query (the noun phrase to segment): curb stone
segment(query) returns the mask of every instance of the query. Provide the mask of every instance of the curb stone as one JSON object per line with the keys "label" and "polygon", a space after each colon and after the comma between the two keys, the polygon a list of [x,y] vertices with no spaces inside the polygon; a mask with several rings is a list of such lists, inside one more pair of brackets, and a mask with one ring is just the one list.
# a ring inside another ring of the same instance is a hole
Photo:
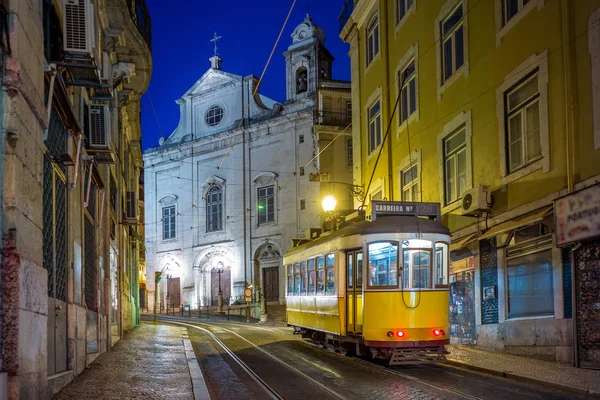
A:
{"label": "curb stone", "polygon": [[187,328],[181,328],[182,336],[191,379],[192,383],[192,388],[194,396],[194,400],[211,400],[209,392],[197,359],[193,350],[192,344],[187,333]]}

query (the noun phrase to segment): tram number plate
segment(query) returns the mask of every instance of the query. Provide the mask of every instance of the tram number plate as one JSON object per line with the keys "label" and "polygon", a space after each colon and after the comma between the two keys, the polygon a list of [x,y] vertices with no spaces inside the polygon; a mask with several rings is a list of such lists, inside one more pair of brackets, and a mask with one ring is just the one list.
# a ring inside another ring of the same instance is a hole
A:
{"label": "tram number plate", "polygon": [[422,239],[424,237],[423,233],[418,232],[414,232],[416,233],[413,233],[413,237],[417,239]]}

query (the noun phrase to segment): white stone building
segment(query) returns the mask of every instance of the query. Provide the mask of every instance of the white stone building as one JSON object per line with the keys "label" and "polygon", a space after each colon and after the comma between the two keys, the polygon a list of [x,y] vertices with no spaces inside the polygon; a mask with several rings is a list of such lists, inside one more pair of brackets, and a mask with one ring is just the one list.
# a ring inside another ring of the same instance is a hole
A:
{"label": "white stone building", "polygon": [[[258,93],[258,80],[254,75],[238,76],[222,70],[221,59],[215,56],[210,59],[211,67],[177,102],[180,106],[180,121],[173,133],[144,154],[147,276],[149,307],[154,305],[154,271],[164,271],[157,295],[162,306],[186,304],[197,305],[216,304],[220,281],[226,303],[241,299],[245,288],[252,285],[256,292],[260,289],[267,301],[283,301],[285,296],[282,257],[294,240],[310,228],[318,227],[323,195],[345,192],[337,203],[342,208],[351,206],[346,185],[351,181],[351,167],[343,150],[334,156],[334,145],[313,160],[325,142],[332,139],[331,132],[343,132],[338,126],[349,123],[348,117],[327,119],[336,121],[326,138],[320,138],[314,124],[324,125],[323,109],[318,100],[319,84],[330,81],[333,57],[324,46],[325,38],[322,30],[308,16],[292,33],[293,43],[285,53],[287,74],[286,101],[281,104]],[[349,82],[335,81],[340,94],[336,102],[341,103],[342,94],[350,98]],[[315,182],[314,176],[335,176],[343,184]],[[340,137],[341,149],[345,149],[352,130],[347,129],[348,137]],[[320,169],[320,157],[327,158],[325,169]],[[336,104],[336,110],[349,110]]]}

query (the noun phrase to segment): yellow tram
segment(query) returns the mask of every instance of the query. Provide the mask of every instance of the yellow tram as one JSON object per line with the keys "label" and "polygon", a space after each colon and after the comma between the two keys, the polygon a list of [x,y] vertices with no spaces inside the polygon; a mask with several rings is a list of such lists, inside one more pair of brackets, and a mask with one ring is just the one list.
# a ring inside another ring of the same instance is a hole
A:
{"label": "yellow tram", "polygon": [[371,222],[364,219],[343,224],[339,229],[294,247],[285,254],[284,263],[287,275],[286,295],[288,324],[294,326],[297,332],[337,352],[351,352],[390,360],[391,365],[413,362],[436,361],[444,358],[444,345],[449,343],[448,316],[448,262],[450,239],[449,230],[440,223],[439,203],[372,202],[373,213]]}

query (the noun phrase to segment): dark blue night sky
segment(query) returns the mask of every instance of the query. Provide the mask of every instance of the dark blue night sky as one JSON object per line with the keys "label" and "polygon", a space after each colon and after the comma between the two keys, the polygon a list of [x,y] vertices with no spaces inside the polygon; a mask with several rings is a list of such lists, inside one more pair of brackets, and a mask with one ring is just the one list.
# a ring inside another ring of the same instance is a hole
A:
{"label": "dark blue night sky", "polygon": [[[176,127],[179,119],[179,111],[175,101],[200,78],[210,65],[209,60],[213,51],[211,39],[215,31],[223,38],[219,41],[219,54],[223,61],[223,70],[240,75],[252,74],[260,76],[293,0],[146,0],[151,15],[153,27],[153,73],[149,89],[142,99],[142,128],[144,149],[157,146],[159,137],[168,137]],[[285,99],[285,62],[282,54],[291,43],[291,32],[304,19],[308,5],[313,21],[322,27],[327,38],[326,45],[336,59],[333,65],[333,79],[350,80],[348,46],[338,36],[338,16],[343,6],[343,0],[297,0],[296,5],[265,75],[260,92],[282,103]],[[149,97],[156,111],[155,117]]]}

